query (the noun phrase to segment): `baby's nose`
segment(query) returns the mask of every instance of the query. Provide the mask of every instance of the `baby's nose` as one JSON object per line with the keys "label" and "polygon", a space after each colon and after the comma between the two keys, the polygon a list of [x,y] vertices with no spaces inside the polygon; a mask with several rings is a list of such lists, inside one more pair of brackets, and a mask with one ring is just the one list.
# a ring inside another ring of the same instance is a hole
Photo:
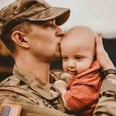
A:
{"label": "baby's nose", "polygon": [[75,67],[76,65],[74,61],[69,61],[68,66],[69,67]]}

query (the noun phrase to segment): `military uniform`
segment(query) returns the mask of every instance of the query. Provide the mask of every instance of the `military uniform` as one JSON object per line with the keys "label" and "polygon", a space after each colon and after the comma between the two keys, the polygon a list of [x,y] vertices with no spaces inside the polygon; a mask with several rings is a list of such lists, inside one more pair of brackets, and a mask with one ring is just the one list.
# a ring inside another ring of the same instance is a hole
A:
{"label": "military uniform", "polygon": [[[15,66],[14,68],[13,75],[0,83],[0,103],[3,107],[3,104],[7,103],[8,104],[16,104],[21,105],[22,109],[21,115],[24,116],[65,116],[63,105],[61,100],[60,95],[53,87],[52,84],[46,83],[38,79],[33,75]],[[68,8],[54,7],[48,4],[46,1],[42,0],[15,0],[15,1],[1,9],[0,10],[0,38],[13,54],[15,55],[14,53],[16,49],[15,48],[16,46],[10,42],[11,35],[12,31],[16,31],[11,29],[17,25],[26,21],[29,22],[39,22],[41,26],[41,22],[45,22],[51,20],[56,20],[55,24],[59,26],[60,25],[64,24],[66,22],[70,15],[70,9]],[[8,108],[10,107],[6,107],[4,108]]]}
{"label": "military uniform", "polygon": [[[13,75],[9,77],[5,80],[0,83],[0,103],[3,104],[7,103],[8,104],[14,104],[21,105],[22,109],[21,114],[21,116],[68,116],[64,113],[61,113],[65,111],[63,104],[61,100],[60,94],[54,89],[52,84],[46,83],[40,80],[41,79],[36,79],[35,76],[15,66],[13,71]],[[51,78],[53,78],[52,76]],[[53,73],[52,74],[53,76]]]}
{"label": "military uniform", "polygon": [[99,99],[98,103],[94,111],[93,116],[116,116],[116,75],[111,74],[105,77],[107,78],[104,80],[103,79],[103,83],[101,89],[100,95],[101,95]]}

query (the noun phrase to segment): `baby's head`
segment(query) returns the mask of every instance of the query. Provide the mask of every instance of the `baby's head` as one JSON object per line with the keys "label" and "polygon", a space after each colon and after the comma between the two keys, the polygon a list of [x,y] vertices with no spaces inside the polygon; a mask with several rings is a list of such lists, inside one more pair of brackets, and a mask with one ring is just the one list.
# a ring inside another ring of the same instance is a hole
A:
{"label": "baby's head", "polygon": [[95,55],[95,38],[96,34],[93,30],[88,27],[84,26],[76,26],[67,31],[63,38],[62,37],[61,46],[61,51],[63,62],[63,67],[64,71],[65,71],[71,74],[72,75],[76,75],[81,72],[82,72],[90,67],[93,61],[94,61]]}

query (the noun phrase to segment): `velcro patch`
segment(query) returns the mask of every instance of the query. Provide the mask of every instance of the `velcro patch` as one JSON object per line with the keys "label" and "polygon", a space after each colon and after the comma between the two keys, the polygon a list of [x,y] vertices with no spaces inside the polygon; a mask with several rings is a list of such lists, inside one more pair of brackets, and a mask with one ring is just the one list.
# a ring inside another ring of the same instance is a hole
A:
{"label": "velcro patch", "polygon": [[10,104],[1,104],[0,107],[0,116],[20,116],[22,107],[20,106],[22,105]]}

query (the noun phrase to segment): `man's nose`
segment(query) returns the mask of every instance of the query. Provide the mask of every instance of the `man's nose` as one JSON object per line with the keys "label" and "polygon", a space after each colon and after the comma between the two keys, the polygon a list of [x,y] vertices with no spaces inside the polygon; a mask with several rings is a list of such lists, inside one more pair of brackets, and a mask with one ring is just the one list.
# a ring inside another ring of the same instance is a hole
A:
{"label": "man's nose", "polygon": [[58,36],[62,37],[64,35],[64,31],[59,27],[57,26],[56,32],[56,36]]}

